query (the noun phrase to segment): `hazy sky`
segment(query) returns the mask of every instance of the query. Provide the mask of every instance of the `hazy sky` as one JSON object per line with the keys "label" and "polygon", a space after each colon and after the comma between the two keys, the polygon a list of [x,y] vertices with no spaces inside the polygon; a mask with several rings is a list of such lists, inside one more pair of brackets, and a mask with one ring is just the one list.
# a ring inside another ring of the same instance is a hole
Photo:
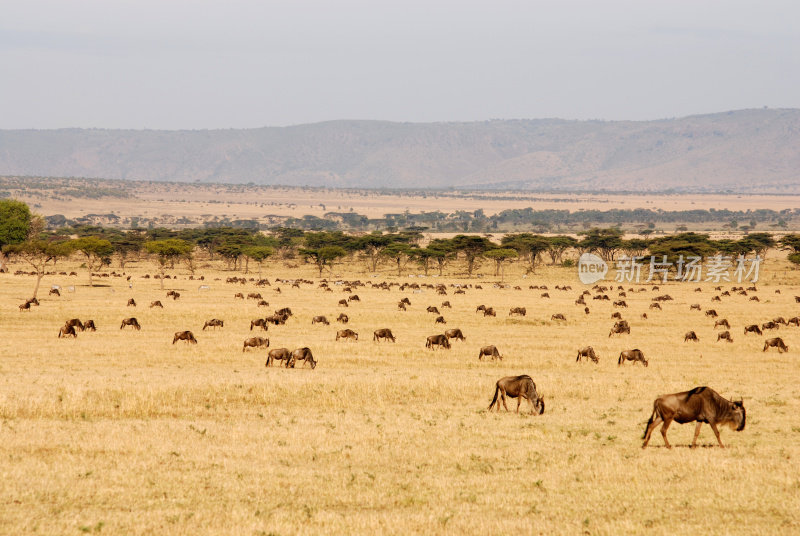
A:
{"label": "hazy sky", "polygon": [[412,122],[484,120],[494,118],[651,119],[756,107],[800,107],[800,3],[795,1],[681,0],[470,1],[206,0],[3,0],[0,9],[0,129],[77,127],[175,129],[232,128],[287,125],[337,119],[381,119]]}

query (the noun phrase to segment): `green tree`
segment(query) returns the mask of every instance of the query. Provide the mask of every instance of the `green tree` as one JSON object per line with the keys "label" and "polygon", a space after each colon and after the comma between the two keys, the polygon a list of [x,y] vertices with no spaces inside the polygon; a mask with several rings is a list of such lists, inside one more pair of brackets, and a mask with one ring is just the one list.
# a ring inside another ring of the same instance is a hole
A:
{"label": "green tree", "polygon": [[792,263],[796,265],[800,265],[800,253],[793,253],[788,256],[788,260]]}
{"label": "green tree", "polygon": [[600,257],[607,262],[613,261],[616,254],[623,246],[623,233],[620,229],[614,228],[600,229],[602,228],[594,228],[585,233],[585,237],[579,242],[578,246],[582,249],[589,252],[597,252]]}
{"label": "green tree", "polygon": [[520,257],[524,258],[529,263],[529,271],[535,271],[536,265],[543,253],[551,247],[550,239],[546,237],[529,233],[521,233],[517,234],[512,234],[504,236],[501,240],[501,245],[506,248],[514,249]]}
{"label": "green tree", "polygon": [[252,246],[248,246],[244,248],[243,253],[248,259],[251,259],[258,264],[258,275],[261,279],[262,266],[264,261],[268,258],[273,255],[274,251],[272,247],[264,245],[256,245]]}
{"label": "green tree", "polygon": [[782,247],[791,249],[795,253],[800,253],[800,235],[796,234],[788,234],[783,237],[780,242]]}
{"label": "green tree", "polygon": [[108,261],[114,252],[114,248],[109,240],[104,239],[94,236],[87,236],[71,241],[70,245],[74,251],[78,251],[84,255],[86,259],[86,265],[88,269],[90,286],[93,286],[93,271],[98,270]]}
{"label": "green tree", "polygon": [[563,255],[565,251],[576,246],[578,241],[574,237],[563,235],[560,235],[547,238],[548,243],[547,252],[551,259],[551,265],[561,264]]}
{"label": "green tree", "polygon": [[17,256],[25,261],[32,266],[36,273],[36,281],[33,293],[33,298],[36,298],[41,281],[46,274],[46,270],[49,264],[54,265],[57,259],[69,256],[72,251],[70,245],[66,242],[51,242],[39,239],[32,239],[21,243],[12,244],[6,245],[3,249],[4,253]]}
{"label": "green tree", "polygon": [[677,262],[682,255],[685,261],[688,257],[699,257],[704,258],[714,255],[718,249],[717,244],[710,241],[708,235],[689,232],[664,237],[653,240],[649,247],[649,252],[659,260],[666,256],[668,262],[672,263],[677,268]]}
{"label": "green tree", "polygon": [[395,263],[398,271],[398,276],[402,276],[402,272],[415,250],[409,245],[404,243],[396,242],[383,249],[381,256],[390,260]]}
{"label": "green tree", "polygon": [[0,200],[0,253],[0,270],[4,269],[6,256],[4,249],[6,245],[22,243],[28,236],[32,216],[28,205],[23,202],[12,200]]}
{"label": "green tree", "polygon": [[454,250],[463,254],[467,265],[467,274],[471,277],[478,261],[483,256],[485,252],[493,248],[494,244],[486,238],[478,235],[457,235],[451,240]]}
{"label": "green tree", "polygon": [[436,262],[439,272],[439,276],[443,276],[443,268],[456,256],[455,248],[451,240],[445,239],[433,239],[424,250],[429,253],[430,259]]}
{"label": "green tree", "polygon": [[319,276],[322,277],[323,270],[327,267],[332,267],[335,261],[340,258],[347,256],[348,252],[344,247],[336,245],[325,245],[318,248],[300,248],[299,253],[315,264],[319,271]]}
{"label": "green tree", "polygon": [[167,265],[173,266],[176,260],[186,257],[192,253],[193,245],[185,240],[174,238],[169,239],[149,241],[145,243],[145,249],[154,256],[160,275],[160,284],[162,291],[164,288],[164,278]]}
{"label": "green tree", "polygon": [[494,275],[497,276],[501,273],[502,265],[505,261],[518,257],[518,254],[516,250],[509,248],[497,248],[487,251],[484,255],[495,262],[495,271]]}

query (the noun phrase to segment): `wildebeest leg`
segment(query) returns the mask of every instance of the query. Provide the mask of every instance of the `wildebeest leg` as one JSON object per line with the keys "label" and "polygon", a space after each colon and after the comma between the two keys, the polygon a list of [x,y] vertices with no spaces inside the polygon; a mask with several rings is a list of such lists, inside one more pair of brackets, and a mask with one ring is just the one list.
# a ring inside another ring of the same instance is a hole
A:
{"label": "wildebeest leg", "polygon": [[664,441],[667,448],[670,449],[672,448],[668,441],[667,436],[667,432],[668,428],[672,421],[671,419],[667,420],[664,420],[664,422],[661,429],[661,433]]}
{"label": "wildebeest leg", "polygon": [[701,429],[702,423],[703,422],[698,422],[695,431],[694,436],[691,447],[696,449],[696,443]]}
{"label": "wildebeest leg", "polygon": [[715,424],[713,423],[709,423],[718,441],[720,447],[724,449],[724,445],[722,444],[719,432]]}
{"label": "wildebeest leg", "polygon": [[650,440],[652,432],[657,426],[663,422],[660,416],[654,411],[654,413],[648,425],[644,436],[644,440],[642,448],[646,448]]}
{"label": "wildebeest leg", "polygon": [[520,394],[517,399],[518,399],[518,403],[517,405],[516,412],[518,415],[521,402],[522,398],[523,398],[522,394]]}
{"label": "wildebeest leg", "polygon": [[[504,389],[501,389],[500,393],[501,395],[501,400],[506,411],[508,411],[508,408],[506,402],[506,394]],[[499,403],[498,405],[498,412],[499,410]]]}

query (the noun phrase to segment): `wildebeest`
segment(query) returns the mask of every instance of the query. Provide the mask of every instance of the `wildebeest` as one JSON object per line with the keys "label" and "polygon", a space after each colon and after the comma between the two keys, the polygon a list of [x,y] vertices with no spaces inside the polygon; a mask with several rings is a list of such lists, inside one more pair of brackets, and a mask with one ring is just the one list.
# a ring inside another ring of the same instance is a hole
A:
{"label": "wildebeest", "polygon": [[69,325],[66,325],[61,327],[58,334],[58,338],[72,336],[73,338],[77,338],[77,333],[74,327]]}
{"label": "wildebeest", "polygon": [[445,324],[446,324],[446,322],[443,316],[438,316],[435,320],[435,324],[440,324],[438,323]]}
{"label": "wildebeest", "polygon": [[728,425],[737,431],[744,430],[746,419],[746,413],[742,401],[729,401],[709,387],[697,387],[689,391],[659,396],[654,402],[653,411],[645,429],[643,448],[647,446],[653,430],[663,421],[661,433],[667,448],[671,448],[667,438],[667,430],[672,421],[682,424],[697,421],[694,436],[691,447],[695,447],[703,423],[708,423],[715,435],[720,447],[724,447],[721,441],[717,425]]}
{"label": "wildebeest", "polygon": [[761,329],[764,330],[779,329],[779,325],[776,323],[772,321],[767,321],[769,322],[766,322],[761,325]]}
{"label": "wildebeest", "polygon": [[350,339],[357,341],[358,339],[358,333],[350,329],[338,330],[336,336],[336,342],[341,338]]}
{"label": "wildebeest", "polygon": [[400,300],[400,301],[405,304],[409,306],[411,305],[410,299],[407,297],[405,297]]}
{"label": "wildebeest", "polygon": [[85,331],[85,325],[77,318],[72,318],[74,319],[70,319],[65,322],[65,326],[69,327],[73,327],[81,331]]}
{"label": "wildebeest", "polygon": [[180,293],[176,291],[173,291],[172,296],[173,300],[176,300],[180,298]]}
{"label": "wildebeest", "polygon": [[402,310],[405,311],[407,310],[406,305],[404,302],[400,301],[399,303],[398,301],[398,310]]}
{"label": "wildebeest", "polygon": [[428,348],[435,349],[434,346],[439,347],[444,347],[446,350],[451,348],[448,338],[442,334],[432,335],[427,337],[425,347]]}
{"label": "wildebeest", "polygon": [[627,321],[623,320],[619,320],[613,325],[609,334],[609,338],[613,334],[620,334],[625,333],[630,334],[630,327]]}
{"label": "wildebeest", "polygon": [[175,344],[178,340],[182,340],[193,344],[197,344],[197,340],[191,331],[186,330],[186,331],[175,332],[172,344]]}
{"label": "wildebeest", "polygon": [[476,313],[479,312],[484,311],[486,310],[486,306],[482,304],[476,307]]}
{"label": "wildebeest", "polygon": [[618,300],[620,301],[614,301],[613,304],[614,307],[621,307],[626,308],[628,307],[627,303],[623,300]]}
{"label": "wildebeest", "polygon": [[541,296],[539,297],[544,298],[550,298],[550,297],[549,293],[546,292],[539,295]]}
{"label": "wildebeest", "polygon": [[288,367],[294,368],[298,360],[304,361],[303,366],[305,366],[305,363],[310,363],[311,369],[315,369],[317,362],[315,361],[311,351],[309,347],[304,347],[293,350],[291,355],[291,359],[287,366]]}
{"label": "wildebeest", "polygon": [[585,357],[592,360],[595,363],[599,363],[599,360],[592,346],[587,346],[579,350],[577,355],[576,362],[580,361],[582,357]]}
{"label": "wildebeest", "polygon": [[732,337],[729,331],[727,330],[718,334],[717,343],[721,340],[725,340],[730,343],[732,343],[733,342]]}
{"label": "wildebeest", "polygon": [[788,352],[788,348],[780,337],[766,339],[763,350],[765,353],[769,347],[775,347],[779,349],[779,353]]}
{"label": "wildebeest", "polygon": [[730,327],[729,323],[726,318],[721,320],[716,320],[714,326],[715,330],[718,326],[723,326],[728,329],[730,329]]}
{"label": "wildebeest", "polygon": [[344,324],[348,323],[349,319],[348,315],[344,314],[345,313],[340,313],[336,320],[336,321]]}
{"label": "wildebeest", "polygon": [[717,313],[714,309],[710,309],[706,311],[705,310],[705,315],[710,317],[715,318],[719,315]]}
{"label": "wildebeest", "polygon": [[162,302],[160,300],[156,300],[151,302],[149,307],[151,308],[156,307],[163,308]]}
{"label": "wildebeest", "polygon": [[268,338],[258,337],[252,337],[245,340],[243,346],[243,352],[248,348],[269,347],[270,343]]}
{"label": "wildebeest", "polygon": [[782,317],[779,316],[779,317],[774,318],[773,321],[776,324],[780,324],[787,325],[787,324],[786,320]]}
{"label": "wildebeest", "polygon": [[49,291],[48,295],[53,295],[60,296],[60,292],[57,288],[53,288]]}
{"label": "wildebeest", "polygon": [[443,301],[441,305],[442,308],[452,308],[450,302],[448,301]]}
{"label": "wildebeest", "polygon": [[787,321],[787,325],[793,325],[799,327],[800,327],[800,317],[795,316],[791,318]]}
{"label": "wildebeest", "polygon": [[93,320],[91,319],[84,322],[84,330],[96,332],[96,326]]}
{"label": "wildebeest", "polygon": [[751,297],[750,297],[749,301],[753,301],[760,302],[760,300],[758,296],[753,296]]}
{"label": "wildebeest", "polygon": [[280,316],[291,317],[293,314],[290,308],[289,307],[285,307],[275,311],[275,315]]}
{"label": "wildebeest", "polygon": [[491,356],[492,360],[497,359],[503,359],[495,345],[489,345],[481,348],[479,351],[478,359],[481,361],[483,356]]}
{"label": "wildebeest", "polygon": [[127,303],[127,306],[132,306],[136,307],[137,305],[135,299],[131,298],[130,298]]}
{"label": "wildebeest", "polygon": [[558,313],[551,315],[551,321],[559,320],[566,321],[566,316],[560,313]]}
{"label": "wildebeest", "polygon": [[269,302],[266,302],[268,301],[261,299],[263,300],[259,300],[257,304],[258,307],[269,307]]}
{"label": "wildebeest", "polygon": [[693,304],[690,306],[690,310],[696,310],[700,311],[701,310],[701,306],[698,304]]}
{"label": "wildebeest", "polygon": [[[490,412],[496,403],[499,412],[501,401],[507,412],[506,396],[519,399],[516,412],[518,413],[522,398],[529,400],[528,401],[531,405],[531,414],[536,414],[540,415],[544,413],[545,407],[543,398],[538,395],[537,389],[535,383],[529,375],[503,377],[496,382],[496,389],[493,399],[488,408]],[[498,393],[500,396],[500,402],[498,402]]]}
{"label": "wildebeest", "polygon": [[649,307],[651,309],[655,309],[662,310],[662,308],[660,304],[658,303],[651,303]]}
{"label": "wildebeest", "polygon": [[496,317],[496,313],[493,307],[487,307],[484,311],[484,317],[489,316],[491,316]]}
{"label": "wildebeest", "polygon": [[316,316],[312,318],[312,325],[314,324],[321,323],[325,325],[329,325],[329,321],[327,320],[325,316]]}
{"label": "wildebeest", "polygon": [[207,327],[211,327],[215,328],[220,327],[224,327],[224,321],[219,319],[210,319],[204,323],[203,330],[206,330]]}
{"label": "wildebeest", "polygon": [[266,319],[262,318],[257,318],[259,319],[252,320],[250,324],[250,330],[252,331],[254,327],[261,327],[263,331],[264,330],[268,330],[268,323]]}
{"label": "wildebeest", "polygon": [[244,299],[244,297],[243,293],[236,293],[234,296],[235,299]]}
{"label": "wildebeest", "polygon": [[512,307],[509,312],[509,316],[514,315],[526,316],[527,311],[525,307]]}
{"label": "wildebeest", "polygon": [[26,302],[20,305],[19,304],[19,308],[20,312],[26,311],[30,311],[31,305],[31,303],[26,301]]}
{"label": "wildebeest", "polygon": [[248,299],[255,299],[259,300],[263,299],[262,295],[259,293],[248,293],[247,298]]}
{"label": "wildebeest", "polygon": [[277,348],[269,351],[265,367],[271,366],[274,361],[285,361],[285,366],[289,367],[288,366],[291,361],[292,353],[286,348]]}
{"label": "wildebeest", "polygon": [[341,306],[348,307],[348,301],[345,299],[341,299],[340,301],[339,299],[338,305]]}
{"label": "wildebeest", "polygon": [[457,328],[453,328],[455,329],[446,330],[444,334],[449,339],[458,339],[462,341],[466,340],[465,339],[463,335],[461,330]]}
{"label": "wildebeest", "polygon": [[622,316],[620,312],[613,312],[611,316],[612,319],[622,319]]}
{"label": "wildebeest", "polygon": [[622,365],[624,361],[629,360],[635,364],[637,361],[642,363],[646,368],[648,365],[648,361],[645,359],[642,351],[638,349],[634,349],[632,350],[626,350],[621,352],[618,361],[618,366]]}
{"label": "wildebeest", "polygon": [[348,297],[348,301],[359,301],[360,303],[360,299],[359,296],[354,294]]}
{"label": "wildebeest", "polygon": [[132,318],[127,318],[123,319],[121,324],[120,329],[122,329],[126,326],[130,326],[140,331],[141,327],[138,321],[135,317],[130,317]]}
{"label": "wildebeest", "polygon": [[437,307],[433,306],[428,306],[426,310],[426,311],[430,313],[439,314],[439,311]]}
{"label": "wildebeest", "polygon": [[762,336],[762,332],[758,325],[754,324],[751,325],[747,326],[744,327],[744,332],[745,336],[748,332],[752,332]]}
{"label": "wildebeest", "polygon": [[685,333],[684,342],[691,340],[695,342],[699,342],[699,339],[694,331],[689,331]]}
{"label": "wildebeest", "polygon": [[391,342],[395,342],[395,338],[392,333],[390,329],[386,328],[382,328],[384,329],[379,329],[375,331],[374,330],[373,341],[377,341],[379,342],[382,338],[387,340],[391,340]]}

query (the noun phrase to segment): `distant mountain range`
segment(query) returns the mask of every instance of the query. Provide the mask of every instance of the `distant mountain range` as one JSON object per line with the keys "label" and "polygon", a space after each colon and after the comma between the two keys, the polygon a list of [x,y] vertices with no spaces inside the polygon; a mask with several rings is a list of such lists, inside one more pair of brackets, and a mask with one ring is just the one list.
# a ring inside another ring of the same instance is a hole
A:
{"label": "distant mountain range", "polygon": [[175,131],[79,129],[41,130],[0,130],[0,175],[11,175],[264,184],[273,185],[384,188],[479,188],[524,190],[713,191],[800,193],[800,109],[758,109],[649,121],[499,120],[457,123],[404,123],[345,120],[295,126],[248,129]]}

